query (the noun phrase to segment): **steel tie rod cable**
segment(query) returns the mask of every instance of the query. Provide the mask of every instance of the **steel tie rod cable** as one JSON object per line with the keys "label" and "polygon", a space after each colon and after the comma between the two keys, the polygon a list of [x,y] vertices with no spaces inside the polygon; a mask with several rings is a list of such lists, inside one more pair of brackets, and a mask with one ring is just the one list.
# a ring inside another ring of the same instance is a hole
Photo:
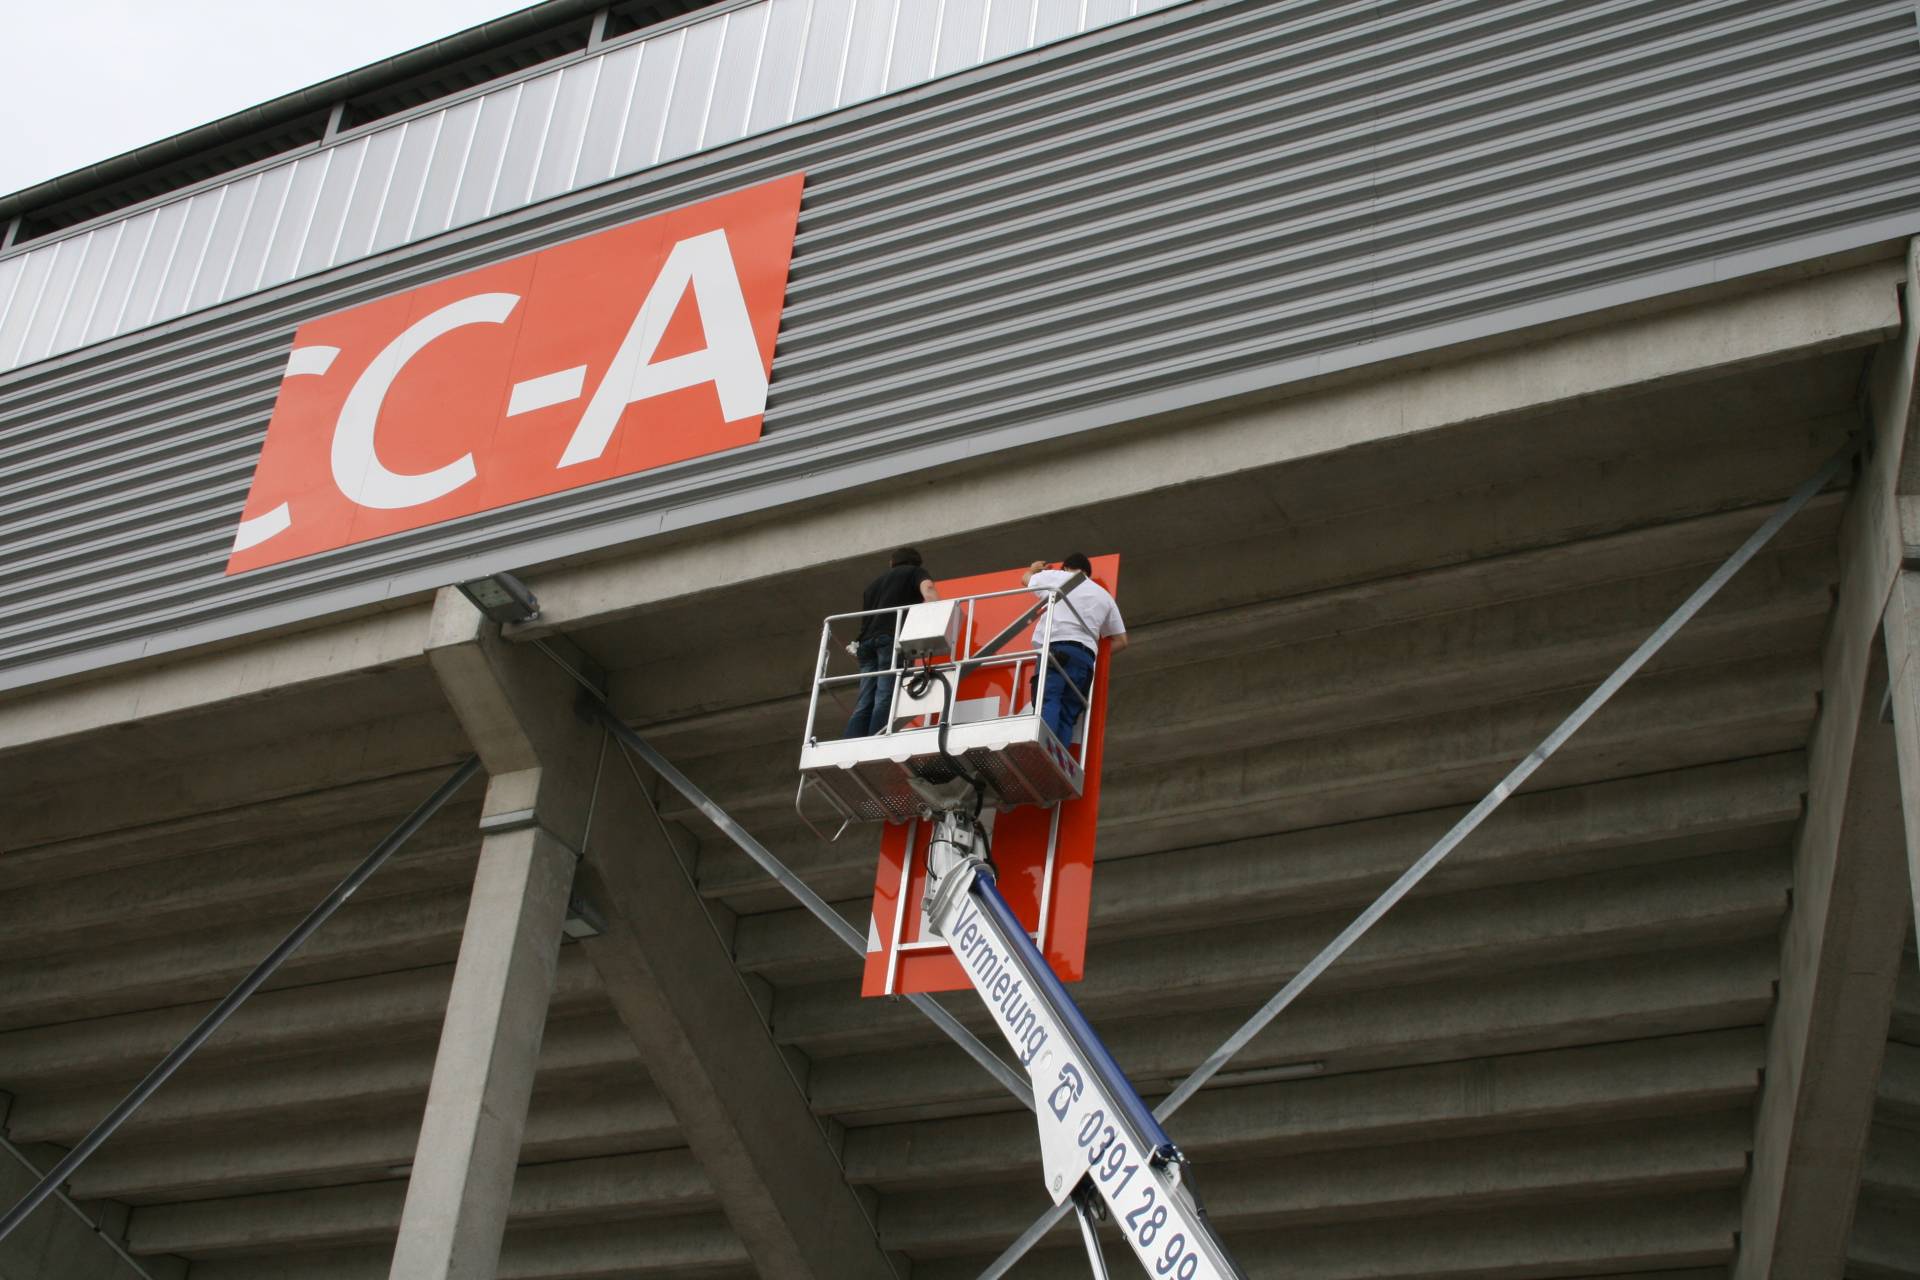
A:
{"label": "steel tie rod cable", "polygon": [[[539,637],[532,642],[586,691],[601,725],[692,804],[728,838],[828,928],[857,955],[866,955],[865,939],[815,891],[617,715],[600,690]],[[911,994],[905,998],[1031,1111],[1034,1105],[1031,1089],[1011,1068],[959,1022],[950,1012],[924,994]]]}
{"label": "steel tie rod cable", "polygon": [[[1484,821],[1580,728],[1742,569],[1796,513],[1840,473],[1862,446],[1863,438],[1857,436],[1825,462],[1690,595],[1609,676],[1451,828],[1154,1108],[1155,1118],[1164,1121],[1196,1093]],[[1049,1209],[981,1273],[980,1280],[998,1280],[1074,1208],[1070,1200]]]}
{"label": "steel tie rod cable", "polygon": [[105,1141],[218,1030],[220,1026],[410,838],[481,768],[478,756],[468,758],[436,790],[393,829],[214,1009],[210,1011],[164,1059],[0,1220],[0,1241],[9,1235]]}

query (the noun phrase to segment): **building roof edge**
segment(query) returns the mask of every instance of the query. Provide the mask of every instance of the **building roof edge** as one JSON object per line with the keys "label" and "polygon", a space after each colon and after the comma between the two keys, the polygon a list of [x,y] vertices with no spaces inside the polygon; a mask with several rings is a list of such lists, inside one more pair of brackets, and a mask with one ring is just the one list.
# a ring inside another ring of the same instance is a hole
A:
{"label": "building roof edge", "polygon": [[42,207],[94,191],[133,176],[286,123],[308,113],[537,32],[606,7],[608,0],[544,0],[528,8],[485,22],[271,100],[0,197],[0,223]]}

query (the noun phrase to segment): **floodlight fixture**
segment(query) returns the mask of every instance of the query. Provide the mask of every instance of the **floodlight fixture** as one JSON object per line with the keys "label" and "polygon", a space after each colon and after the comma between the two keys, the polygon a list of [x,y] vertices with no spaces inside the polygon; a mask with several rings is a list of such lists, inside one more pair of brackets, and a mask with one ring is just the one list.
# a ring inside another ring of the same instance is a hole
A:
{"label": "floodlight fixture", "polygon": [[532,591],[512,573],[500,572],[487,577],[457,583],[458,588],[479,611],[496,623],[505,624],[531,621],[539,616],[539,604]]}
{"label": "floodlight fixture", "polygon": [[568,937],[577,940],[599,936],[605,932],[607,927],[605,919],[594,904],[576,892],[570,896],[567,914],[562,926],[564,934]]}

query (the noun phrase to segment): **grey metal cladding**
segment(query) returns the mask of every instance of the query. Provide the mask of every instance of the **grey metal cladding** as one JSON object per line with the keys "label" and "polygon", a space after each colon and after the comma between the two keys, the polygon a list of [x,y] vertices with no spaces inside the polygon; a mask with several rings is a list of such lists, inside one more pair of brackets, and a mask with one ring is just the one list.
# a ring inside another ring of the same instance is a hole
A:
{"label": "grey metal cladding", "polygon": [[[478,571],[532,564],[901,473],[918,466],[1136,417],[1920,231],[1920,53],[1907,0],[1455,0],[1423,4],[1247,0],[1185,6],[797,126],[407,245],[383,211],[372,230],[315,217],[303,240],[367,236],[379,257],[296,281],[279,242],[254,250],[262,292],[0,378],[0,587],[14,606],[0,630],[0,683],[14,685],[406,595]],[[301,320],[461,269],[798,169],[809,175],[763,440],[756,445],[228,579],[221,575],[293,327]],[[37,266],[0,261],[0,291],[70,294],[130,269],[110,247]],[[587,117],[573,164],[600,173],[627,167],[622,153],[696,135],[661,116],[638,142]],[[449,168],[403,196],[438,227],[478,176]],[[488,201],[541,191],[542,159],[509,173],[495,161],[484,175]],[[385,165],[337,147],[305,158],[287,183],[325,191],[328,165]],[[436,132],[483,128],[478,100],[432,118]],[[186,246],[208,232],[155,221],[137,234]],[[634,89],[631,46],[592,73]],[[939,57],[939,33],[906,23],[893,33]],[[563,82],[541,111],[580,115]],[[731,75],[724,50],[700,75]],[[288,203],[261,183],[251,200]],[[705,137],[743,127],[706,120]]]}

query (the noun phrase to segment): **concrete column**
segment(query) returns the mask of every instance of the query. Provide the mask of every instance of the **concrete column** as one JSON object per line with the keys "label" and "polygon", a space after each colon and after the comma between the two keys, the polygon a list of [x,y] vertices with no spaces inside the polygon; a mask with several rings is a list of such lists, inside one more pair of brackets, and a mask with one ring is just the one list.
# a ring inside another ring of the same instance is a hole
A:
{"label": "concrete column", "polygon": [[1920,320],[1914,313],[1920,306],[1920,238],[1907,245],[1904,295],[1906,320],[1896,358],[1888,360],[1884,374],[1872,387],[1877,438],[1899,441],[1900,457],[1895,489],[1902,569],[1895,581],[1884,619],[1891,686],[1889,702],[1898,737],[1899,763],[1906,814],[1905,828],[1909,886],[1916,928],[1920,928],[1920,700],[1920,665],[1913,660],[1920,650],[1920,577],[1913,571],[1920,566],[1920,397],[1915,394],[1920,378]]}
{"label": "concrete column", "polygon": [[573,852],[536,826],[484,838],[392,1265],[394,1280],[491,1280],[496,1268],[547,1011],[575,859]]}
{"label": "concrete column", "polygon": [[[1907,917],[1900,786],[1892,726],[1880,717],[1885,680],[1877,677],[1858,698],[1850,739],[1811,759],[1809,809],[1796,867],[1794,903],[1783,946],[1783,968],[1774,1015],[1736,1277],[1838,1278],[1842,1275],[1885,1048]],[[1821,809],[1837,809],[1838,830],[1827,834],[1819,817]]]}
{"label": "concrete column", "polygon": [[1915,926],[1920,929],[1920,572],[1909,569],[1900,572],[1884,619],[1890,675],[1889,708],[1896,733],[1899,780],[1904,803],[1903,807],[1907,881]]}
{"label": "concrete column", "polygon": [[1781,972],[1743,1208],[1735,1280],[1819,1280],[1842,1275],[1906,924],[1903,809],[1894,727],[1883,718],[1892,666],[1905,668],[1905,620],[1892,598],[1903,555],[1899,494],[1913,389],[1915,332],[1911,320],[1897,343],[1876,352],[1869,409],[1872,443],[1857,477],[1840,533],[1841,582],[1823,655],[1821,708],[1809,743],[1807,804],[1796,843],[1792,906],[1782,943]]}
{"label": "concrete column", "polygon": [[729,920],[715,918],[703,904],[634,776],[598,728],[575,714],[578,687],[559,667],[529,646],[506,644],[455,592],[440,593],[427,652],[491,779],[482,817],[485,840],[391,1273],[393,1280],[480,1280],[494,1275],[577,849],[587,852],[576,886],[605,920],[605,933],[583,943],[615,1007],[760,1275],[798,1280],[895,1280],[875,1231],[732,960]]}
{"label": "concrete column", "polygon": [[572,879],[592,793],[597,738],[571,717],[572,686],[550,663],[530,669],[456,592],[442,590],[430,627],[428,654],[445,691],[490,775],[481,824],[484,837],[390,1273],[395,1280],[490,1280],[495,1274],[548,1007]]}

